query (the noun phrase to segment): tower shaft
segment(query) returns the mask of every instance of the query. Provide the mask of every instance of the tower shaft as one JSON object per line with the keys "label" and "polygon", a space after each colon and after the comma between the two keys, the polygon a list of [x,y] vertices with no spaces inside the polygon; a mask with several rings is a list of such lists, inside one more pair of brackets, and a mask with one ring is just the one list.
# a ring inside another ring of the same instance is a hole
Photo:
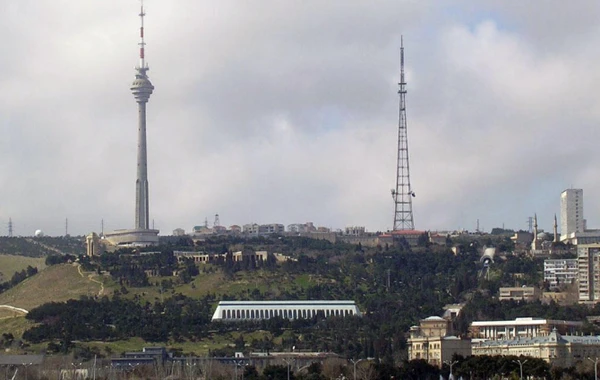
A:
{"label": "tower shaft", "polygon": [[412,208],[412,198],[414,194],[411,189],[410,178],[407,125],[406,108],[406,85],[404,71],[404,49],[402,40],[401,47],[400,66],[399,101],[398,145],[397,165],[396,188],[392,192],[395,205],[394,221],[393,230],[414,230],[414,224]]}
{"label": "tower shaft", "polygon": [[138,102],[138,136],[137,159],[136,199],[135,228],[140,229],[149,229],[149,194],[147,170],[147,154],[146,131],[146,102]]}

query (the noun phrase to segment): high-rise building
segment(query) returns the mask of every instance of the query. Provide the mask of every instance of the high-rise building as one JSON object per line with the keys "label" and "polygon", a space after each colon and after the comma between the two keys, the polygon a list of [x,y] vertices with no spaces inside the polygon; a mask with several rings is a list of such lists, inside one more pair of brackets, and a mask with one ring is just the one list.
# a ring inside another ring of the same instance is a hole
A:
{"label": "high-rise building", "polygon": [[562,285],[569,285],[577,280],[579,271],[578,266],[577,259],[546,259],[544,262],[544,282],[547,282],[553,288]]}
{"label": "high-rise building", "polygon": [[577,246],[577,257],[579,292],[579,302],[584,303],[597,303],[600,299],[600,284],[598,283],[600,278],[600,244],[581,244]]}
{"label": "high-rise building", "polygon": [[585,222],[583,212],[583,189],[566,189],[561,194],[561,241],[568,239],[571,234],[576,233],[583,233],[585,229]]}

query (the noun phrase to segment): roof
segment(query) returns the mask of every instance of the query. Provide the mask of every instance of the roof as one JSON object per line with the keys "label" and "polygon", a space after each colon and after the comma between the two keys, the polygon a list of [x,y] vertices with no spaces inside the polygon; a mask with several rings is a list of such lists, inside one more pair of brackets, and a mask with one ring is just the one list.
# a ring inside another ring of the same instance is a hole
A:
{"label": "roof", "polygon": [[393,235],[421,235],[425,233],[425,231],[415,230],[396,230],[389,232]]}
{"label": "roof", "polygon": [[45,355],[0,355],[0,365],[38,365],[43,363]]}
{"label": "roof", "polygon": [[553,320],[529,317],[524,318],[516,318],[515,320],[495,321],[473,321],[470,325],[475,327],[480,326],[503,326],[508,325],[521,326],[542,325],[546,324],[579,326],[584,322],[575,321]]}
{"label": "roof", "polygon": [[546,336],[541,336],[535,337],[504,340],[490,340],[480,341],[477,345],[482,347],[505,346],[514,346],[521,345],[540,344],[554,342],[565,344],[570,343],[575,344],[596,345],[600,345],[600,336],[595,336],[591,335],[587,336],[569,335],[561,335],[555,331]]}
{"label": "roof", "polygon": [[294,305],[303,306],[327,305],[330,306],[340,305],[347,306],[355,306],[355,301],[351,300],[295,300],[293,301],[220,301],[218,306],[296,306]]}
{"label": "roof", "polygon": [[444,319],[440,317],[436,316],[431,316],[426,318],[422,321],[444,321]]}

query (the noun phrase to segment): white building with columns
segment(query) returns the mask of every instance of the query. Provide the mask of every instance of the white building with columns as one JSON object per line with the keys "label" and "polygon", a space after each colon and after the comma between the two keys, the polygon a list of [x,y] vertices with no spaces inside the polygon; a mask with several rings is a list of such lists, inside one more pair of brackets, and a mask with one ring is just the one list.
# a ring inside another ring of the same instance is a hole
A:
{"label": "white building with columns", "polygon": [[288,319],[312,318],[318,315],[325,317],[342,316],[363,316],[354,301],[343,301],[315,300],[313,301],[220,301],[218,306],[213,314],[212,321],[230,321],[259,320],[277,317]]}

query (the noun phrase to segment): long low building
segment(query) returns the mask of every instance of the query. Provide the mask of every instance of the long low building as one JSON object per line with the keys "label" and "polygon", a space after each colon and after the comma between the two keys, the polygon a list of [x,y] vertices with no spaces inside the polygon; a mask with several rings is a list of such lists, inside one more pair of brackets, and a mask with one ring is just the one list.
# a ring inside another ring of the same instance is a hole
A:
{"label": "long low building", "polygon": [[339,301],[315,300],[313,301],[220,301],[212,317],[212,321],[228,321],[259,320],[277,317],[288,319],[313,318],[318,315],[325,317],[340,316],[363,316],[354,301]]}
{"label": "long low building", "polygon": [[501,355],[528,356],[542,359],[551,364],[562,367],[567,367],[575,365],[577,361],[585,361],[586,358],[596,358],[600,357],[600,336],[566,335],[562,335],[557,332],[556,328],[549,335],[545,336],[530,337],[502,340],[489,340],[473,342],[472,347],[472,355],[476,356],[481,355],[487,355],[494,356]]}
{"label": "long low building", "polygon": [[470,328],[470,336],[474,339],[490,339],[494,340],[530,337],[545,336],[549,335],[555,327],[560,334],[575,334],[579,328],[583,327],[583,322],[577,321],[552,320],[539,318],[527,317],[521,317],[514,320],[498,321],[472,321]]}

